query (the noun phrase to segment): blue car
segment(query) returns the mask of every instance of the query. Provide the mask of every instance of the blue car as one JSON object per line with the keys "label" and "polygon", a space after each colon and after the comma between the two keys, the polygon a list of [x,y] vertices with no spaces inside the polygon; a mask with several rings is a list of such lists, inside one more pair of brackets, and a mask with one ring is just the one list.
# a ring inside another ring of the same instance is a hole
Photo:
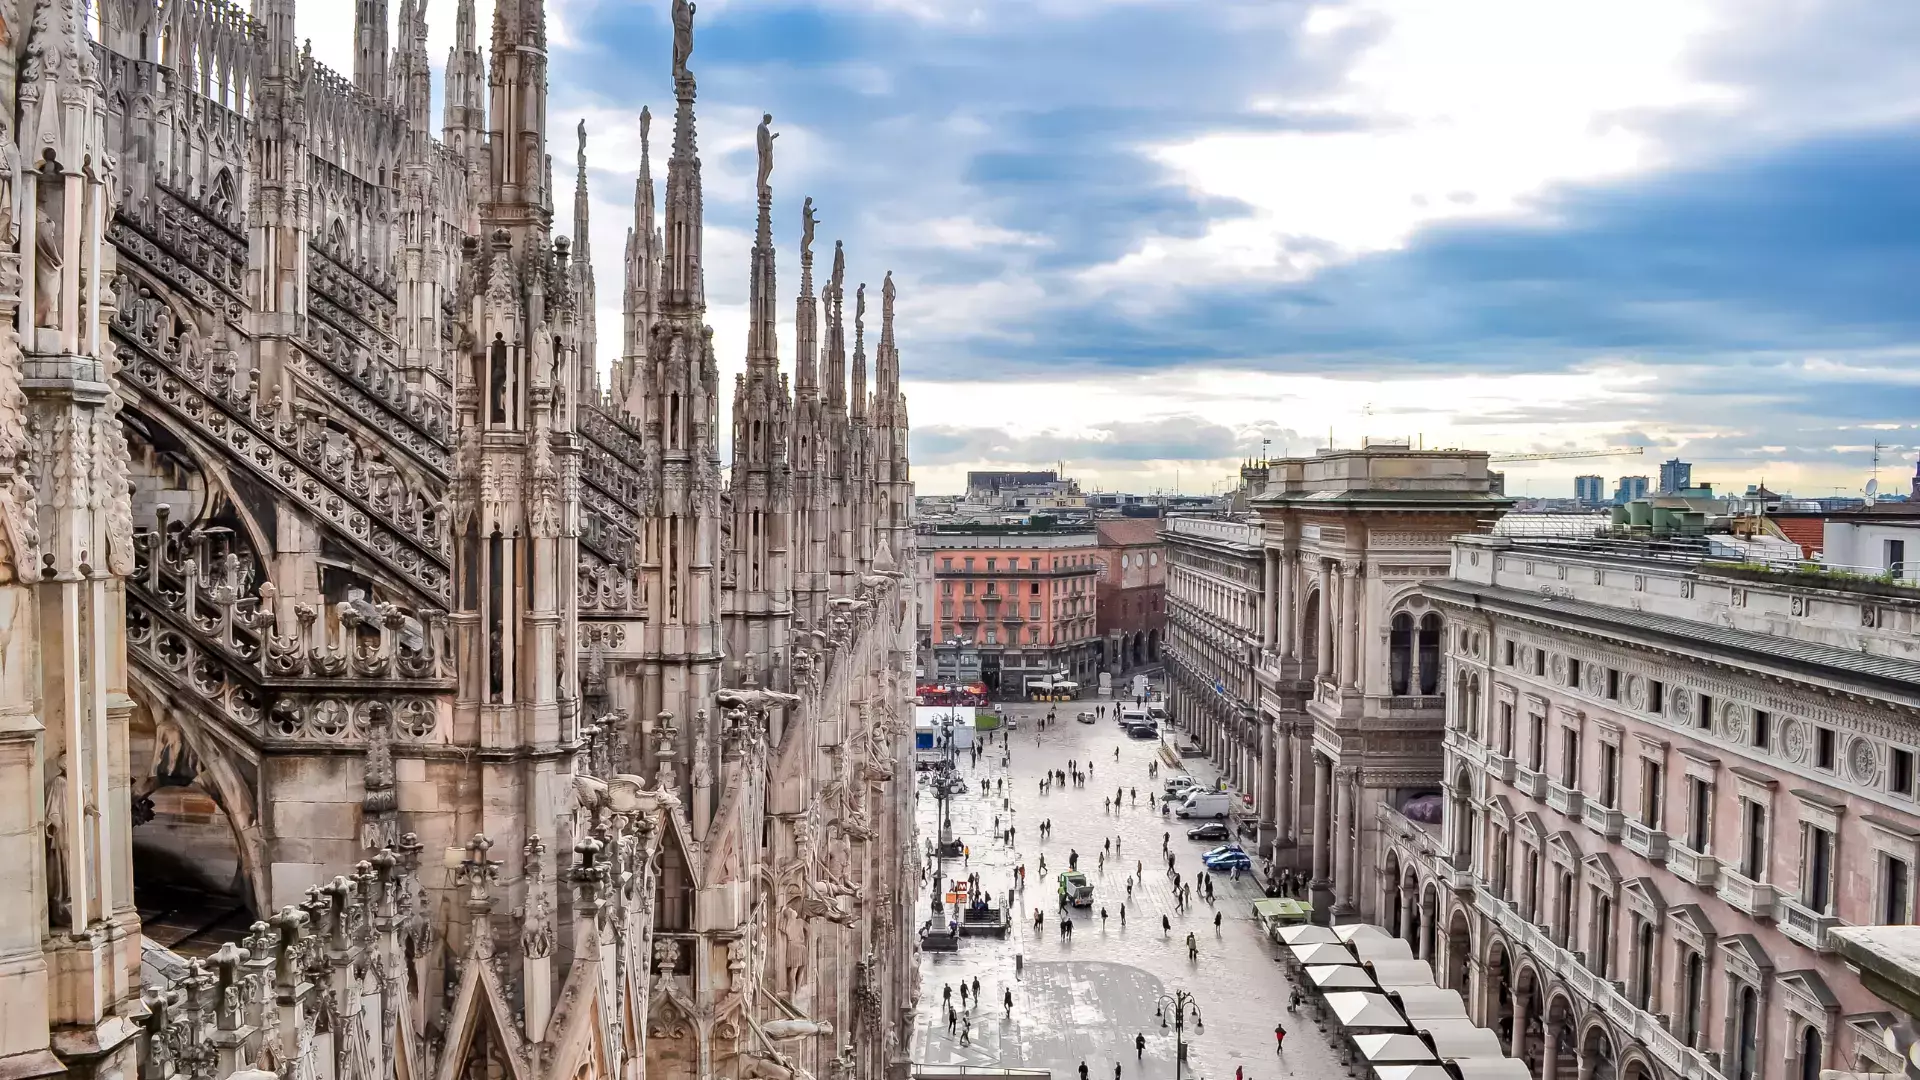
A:
{"label": "blue car", "polygon": [[1204,859],[1204,864],[1209,871],[1230,871],[1236,869],[1251,870],[1251,858],[1243,851],[1236,850],[1217,856],[1209,856]]}

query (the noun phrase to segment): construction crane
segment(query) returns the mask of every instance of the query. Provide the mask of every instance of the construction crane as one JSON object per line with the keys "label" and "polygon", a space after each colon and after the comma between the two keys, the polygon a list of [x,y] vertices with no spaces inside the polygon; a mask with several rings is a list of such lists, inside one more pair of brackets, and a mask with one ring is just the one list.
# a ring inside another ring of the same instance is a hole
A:
{"label": "construction crane", "polygon": [[1633,447],[1615,447],[1602,450],[1537,453],[1503,454],[1490,455],[1489,461],[1495,463],[1530,461],[1546,461],[1569,460],[1632,456],[1639,456],[1644,453],[1645,447],[1635,446]]}

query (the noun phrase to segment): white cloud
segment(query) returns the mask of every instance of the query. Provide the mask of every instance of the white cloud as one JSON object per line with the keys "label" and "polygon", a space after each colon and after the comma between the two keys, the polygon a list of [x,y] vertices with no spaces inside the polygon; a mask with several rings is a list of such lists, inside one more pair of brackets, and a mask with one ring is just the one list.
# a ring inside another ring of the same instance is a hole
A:
{"label": "white cloud", "polygon": [[1252,215],[1217,221],[1200,238],[1151,238],[1126,257],[1087,273],[1093,283],[1163,283],[1171,271],[1188,281],[1228,280],[1250,273],[1287,278],[1307,277],[1330,261],[1398,247],[1420,226],[1446,218],[1523,214],[1530,200],[1554,184],[1624,175],[1662,164],[1666,153],[1638,123],[1645,114],[1691,106],[1731,104],[1736,94],[1692,75],[1688,56],[1717,25],[1712,0],[1447,0],[1339,0],[1317,6],[1305,19],[1307,48],[1346,49],[1355,27],[1381,28],[1334,93],[1308,100],[1268,100],[1252,103],[1262,111],[1355,116],[1367,125],[1359,130],[1218,133],[1146,149],[1196,193],[1245,203]]}

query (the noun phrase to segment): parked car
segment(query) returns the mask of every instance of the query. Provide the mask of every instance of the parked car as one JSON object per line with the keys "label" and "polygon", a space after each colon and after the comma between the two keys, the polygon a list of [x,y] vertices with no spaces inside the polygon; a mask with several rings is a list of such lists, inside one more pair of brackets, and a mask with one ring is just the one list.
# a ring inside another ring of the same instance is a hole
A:
{"label": "parked car", "polygon": [[1226,823],[1215,821],[1206,823],[1189,828],[1186,835],[1190,840],[1224,840],[1230,837],[1231,831]]}
{"label": "parked car", "polygon": [[1160,736],[1157,728],[1150,724],[1133,724],[1126,727],[1126,733],[1130,738],[1139,739],[1156,739]]}
{"label": "parked car", "polygon": [[1096,714],[1091,711],[1079,711],[1076,715],[1076,720],[1081,723],[1086,724],[1094,724],[1097,720]]}
{"label": "parked car", "polygon": [[1252,866],[1251,858],[1245,851],[1236,846],[1216,849],[1216,853],[1210,853],[1203,858],[1203,863],[1209,871],[1230,871],[1234,869],[1250,870]]}
{"label": "parked car", "polygon": [[1234,798],[1228,792],[1196,790],[1189,794],[1183,802],[1178,805],[1174,812],[1175,816],[1181,818],[1210,818],[1225,819],[1228,815]]}

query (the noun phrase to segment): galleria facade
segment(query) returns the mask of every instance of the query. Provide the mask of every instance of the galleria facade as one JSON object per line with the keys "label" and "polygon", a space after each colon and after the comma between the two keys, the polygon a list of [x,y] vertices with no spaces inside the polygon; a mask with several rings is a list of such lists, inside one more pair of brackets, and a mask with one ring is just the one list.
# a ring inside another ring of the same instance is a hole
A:
{"label": "galleria facade", "polygon": [[869,380],[865,286],[850,286],[838,247],[816,293],[811,199],[802,212],[796,358],[783,372],[777,341],[771,133],[763,123],[746,368],[731,387],[731,469],[722,476],[721,381],[706,316],[691,3],[674,0],[674,111],[662,198],[643,157],[624,265],[620,356],[597,358],[583,127],[570,242],[555,232],[544,0],[498,0],[487,44],[470,0],[457,0],[436,139],[424,0],[357,0],[354,72],[333,73],[294,40],[295,1],[7,0],[0,4],[0,118],[0,513],[0,952],[0,1074],[53,1075],[531,1080],[694,1076],[880,1079],[905,1061],[898,1033],[916,995],[908,706],[913,658],[907,422],[887,279]]}

